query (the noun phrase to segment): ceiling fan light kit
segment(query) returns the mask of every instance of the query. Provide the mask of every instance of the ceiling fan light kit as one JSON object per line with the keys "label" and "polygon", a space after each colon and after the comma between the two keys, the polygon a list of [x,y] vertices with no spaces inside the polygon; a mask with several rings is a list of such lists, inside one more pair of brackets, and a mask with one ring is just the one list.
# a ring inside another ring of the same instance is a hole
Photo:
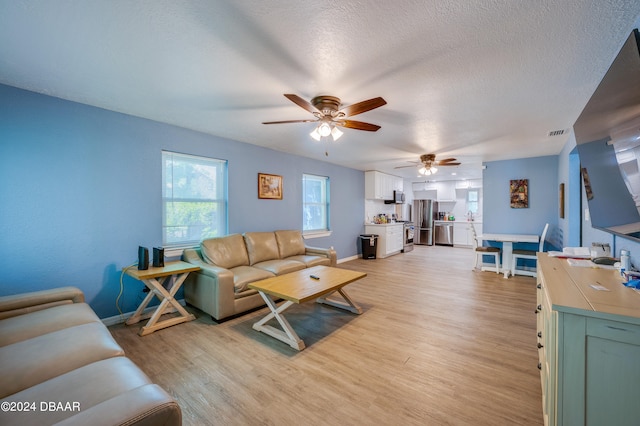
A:
{"label": "ceiling fan light kit", "polygon": [[436,161],[436,157],[435,154],[424,154],[420,156],[420,162],[415,164],[417,165],[404,166],[395,167],[396,169],[410,167],[419,167],[418,171],[420,175],[426,176],[435,174],[438,170],[437,166],[457,166],[462,163],[456,162],[456,158],[449,158],[442,160]]}
{"label": "ceiling fan light kit", "polygon": [[330,135],[331,133],[331,128],[329,124],[325,122],[324,122],[318,126],[318,132],[322,138]]}
{"label": "ceiling fan light kit", "polygon": [[333,138],[334,142],[335,141],[340,138],[343,134],[343,132],[336,127],[334,126],[332,130],[331,129],[331,134]]}
{"label": "ceiling fan light kit", "polygon": [[309,134],[314,140],[319,141],[323,137],[331,135],[334,141],[341,137],[343,133],[337,126],[354,129],[375,132],[381,127],[374,124],[345,119],[348,117],[360,114],[382,106],[387,103],[383,98],[379,97],[360,102],[341,109],[341,102],[339,98],[332,96],[316,96],[309,102],[302,98],[294,94],[284,94],[288,99],[314,115],[315,120],[293,120],[269,122],[263,122],[263,124],[275,124],[309,122],[314,122],[318,123],[317,127]]}
{"label": "ceiling fan light kit", "polygon": [[326,122],[323,122],[313,129],[310,135],[314,140],[319,141],[324,137],[331,135],[334,141],[337,141],[343,134],[343,132],[339,130],[336,126],[331,125]]}
{"label": "ceiling fan light kit", "polygon": [[431,175],[437,173],[438,169],[435,167],[426,167],[424,166],[419,169],[419,173],[424,176],[429,175]]}
{"label": "ceiling fan light kit", "polygon": [[314,140],[319,141],[320,141],[322,136],[320,134],[318,130],[318,127],[316,127],[310,134],[310,135]]}

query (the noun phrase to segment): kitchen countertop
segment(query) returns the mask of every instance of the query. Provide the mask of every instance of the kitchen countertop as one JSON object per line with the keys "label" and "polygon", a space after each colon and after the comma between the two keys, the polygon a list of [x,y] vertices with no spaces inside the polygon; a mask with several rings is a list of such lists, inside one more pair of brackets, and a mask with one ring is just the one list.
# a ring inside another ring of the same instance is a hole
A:
{"label": "kitchen countertop", "polygon": [[438,220],[433,221],[436,223],[473,223],[482,224],[482,221],[476,221],[458,220],[452,221]]}
{"label": "kitchen countertop", "polygon": [[[467,223],[482,224],[482,221],[473,221],[459,220],[451,221],[439,220],[435,220],[434,223]],[[387,226],[404,225],[405,222],[393,222],[389,223],[383,223],[379,224],[371,223],[366,223],[363,225],[368,226]],[[408,222],[411,223],[413,222]]]}

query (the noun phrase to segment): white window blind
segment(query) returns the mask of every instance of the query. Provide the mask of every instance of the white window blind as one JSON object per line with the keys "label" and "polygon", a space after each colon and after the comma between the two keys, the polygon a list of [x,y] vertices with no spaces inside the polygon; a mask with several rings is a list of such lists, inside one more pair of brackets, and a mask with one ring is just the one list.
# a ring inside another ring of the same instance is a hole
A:
{"label": "white window blind", "polygon": [[163,247],[183,247],[195,245],[205,238],[224,236],[227,232],[227,161],[176,153],[163,150],[162,154],[163,202]]}
{"label": "white window blind", "polygon": [[467,210],[473,214],[477,214],[478,213],[479,201],[479,193],[477,189],[472,190],[470,189],[467,193]]}
{"label": "white window blind", "polygon": [[330,230],[330,221],[329,208],[330,204],[329,189],[330,182],[328,177],[303,174],[303,232],[321,232]]}

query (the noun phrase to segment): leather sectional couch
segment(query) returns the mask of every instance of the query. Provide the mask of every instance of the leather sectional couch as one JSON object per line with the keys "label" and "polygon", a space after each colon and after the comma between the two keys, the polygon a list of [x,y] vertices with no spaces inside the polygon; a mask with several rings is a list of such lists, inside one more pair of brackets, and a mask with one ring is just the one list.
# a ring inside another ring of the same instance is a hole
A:
{"label": "leather sectional couch", "polygon": [[84,299],[83,293],[75,287],[64,287],[57,289],[0,297],[0,422],[2,426],[15,425],[25,426],[34,425],[178,425],[182,423],[181,410],[176,401],[161,388],[153,383],[135,364],[125,357],[122,349]]}
{"label": "leather sectional couch", "polygon": [[186,302],[209,314],[216,320],[228,318],[261,306],[266,304],[257,291],[246,288],[250,283],[256,281],[318,265],[336,266],[336,250],[305,246],[301,231],[291,230],[284,230],[272,232],[250,232],[203,240],[198,248],[184,250],[182,260],[200,266],[200,271],[191,273],[183,286]]}

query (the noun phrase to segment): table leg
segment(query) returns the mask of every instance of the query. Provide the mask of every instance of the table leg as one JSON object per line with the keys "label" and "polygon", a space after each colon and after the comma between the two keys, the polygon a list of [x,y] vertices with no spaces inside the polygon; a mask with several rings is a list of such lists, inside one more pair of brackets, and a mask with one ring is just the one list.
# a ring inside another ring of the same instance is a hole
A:
{"label": "table leg", "polygon": [[502,263],[502,267],[504,274],[504,278],[509,278],[510,273],[511,269],[512,254],[513,250],[513,242],[508,241],[503,242]]}
{"label": "table leg", "polygon": [[[140,321],[143,317],[143,312],[154,296],[158,297],[161,301],[145,326],[141,328],[139,335],[143,336],[163,328],[189,321],[194,320],[195,316],[184,309],[174,297],[178,290],[182,286],[189,273],[184,273],[177,276],[161,278],[161,282],[154,278],[143,280],[145,284],[150,290],[147,296],[131,318],[126,322],[127,325],[134,324]],[[175,310],[180,314],[179,316],[161,321],[159,321],[160,317],[164,314]],[[171,278],[170,285],[166,289],[164,283]]]}
{"label": "table leg", "polygon": [[[513,247],[513,243],[508,241],[503,241],[502,254],[502,262],[501,266],[503,270],[504,278],[509,278],[511,266],[512,251]],[[496,272],[496,267],[484,266],[480,268],[483,271],[487,271]]]}
{"label": "table leg", "polygon": [[317,299],[315,302],[328,305],[342,309],[347,310],[356,314],[362,314],[362,310],[349,296],[343,288],[336,290],[342,297],[346,302],[346,303],[340,301],[328,299],[329,296],[337,292],[333,292],[326,295]]}
{"label": "table leg", "polygon": [[[259,291],[259,293],[265,301],[271,312],[261,320],[253,324],[253,329],[264,333],[287,344],[298,351],[305,349],[305,343],[300,339],[295,331],[282,313],[294,303],[290,301],[286,301],[278,307],[273,299],[269,295]],[[279,330],[271,326],[265,324],[273,318],[276,318],[283,330]]]}
{"label": "table leg", "polygon": [[141,280],[149,290],[145,298],[134,313],[126,322],[127,325],[137,324],[138,322],[151,316],[151,314],[145,314],[144,312],[148,305],[156,294],[153,290],[158,286],[162,286],[168,277],[163,277],[160,282],[154,279],[154,283],[149,280]]}

